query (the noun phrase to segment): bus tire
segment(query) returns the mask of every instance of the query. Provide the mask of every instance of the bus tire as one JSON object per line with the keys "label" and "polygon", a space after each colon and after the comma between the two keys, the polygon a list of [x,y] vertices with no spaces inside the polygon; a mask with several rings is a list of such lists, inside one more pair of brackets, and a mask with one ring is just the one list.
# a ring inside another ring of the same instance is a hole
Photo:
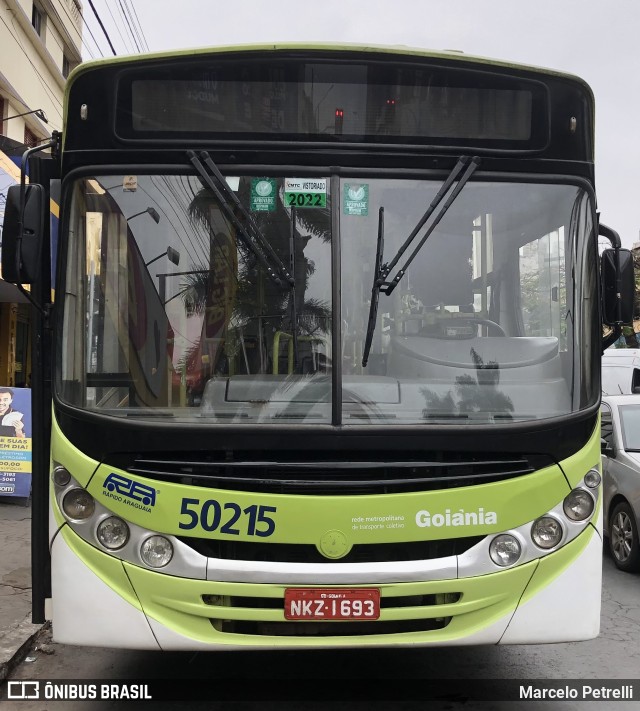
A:
{"label": "bus tire", "polygon": [[609,519],[609,546],[615,566],[624,572],[632,572],[640,570],[640,546],[637,526],[634,514],[629,504],[624,500],[616,505]]}

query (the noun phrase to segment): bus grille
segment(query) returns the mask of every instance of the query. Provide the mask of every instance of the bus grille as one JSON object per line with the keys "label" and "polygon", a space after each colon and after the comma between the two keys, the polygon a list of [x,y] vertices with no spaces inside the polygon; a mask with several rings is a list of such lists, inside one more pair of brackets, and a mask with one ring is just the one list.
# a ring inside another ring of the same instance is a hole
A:
{"label": "bus grille", "polygon": [[333,622],[267,622],[253,621],[210,619],[211,626],[218,632],[254,636],[334,637],[397,634],[413,632],[425,632],[443,629],[450,623],[451,617],[445,618],[429,618],[414,620],[380,621],[370,622],[347,621]]}
{"label": "bus grille", "polygon": [[258,543],[199,538],[181,537],[181,541],[205,557],[228,560],[241,560],[280,563],[326,563],[343,564],[429,560],[462,554],[482,540],[483,537],[471,537],[426,541],[354,545],[347,555],[339,559],[329,559],[322,555],[314,545],[302,544]]}
{"label": "bus grille", "polygon": [[[302,622],[266,620],[234,619],[227,619],[220,617],[209,617],[210,623],[215,630],[222,633],[259,636],[301,636],[326,637],[359,636],[393,634],[430,631],[443,629],[451,622],[451,617],[429,617],[429,609],[437,610],[436,606],[456,604],[461,600],[461,594],[457,592],[449,593],[381,598],[381,610],[400,610],[404,608],[412,608],[419,612],[414,619],[366,621],[306,621]],[[215,606],[219,612],[221,607],[227,607],[234,610],[234,614],[241,617],[242,611],[259,609],[283,611],[283,600],[279,598],[202,595],[201,600],[206,605]]]}
{"label": "bus grille", "polygon": [[137,456],[132,462],[114,454],[107,463],[148,479],[173,482],[209,488],[279,494],[326,495],[369,495],[449,489],[501,481],[525,475],[553,463],[550,458],[539,455],[477,456],[467,453],[424,453],[399,457],[397,452],[377,452],[364,458],[361,453],[293,452],[279,453],[275,460],[272,452],[212,452],[206,455],[178,457],[173,453]]}

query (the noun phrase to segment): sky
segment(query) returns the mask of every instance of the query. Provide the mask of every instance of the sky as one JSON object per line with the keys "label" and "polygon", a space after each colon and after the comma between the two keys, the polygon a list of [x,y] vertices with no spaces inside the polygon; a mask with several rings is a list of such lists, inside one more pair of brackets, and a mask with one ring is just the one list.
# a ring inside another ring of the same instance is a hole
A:
{"label": "sky", "polygon": [[[230,3],[218,0],[92,0],[117,55],[137,53],[139,49],[154,51],[234,44],[318,41],[323,42],[400,45],[431,50],[454,49],[467,54],[549,68],[578,75],[589,84],[595,94],[596,114],[595,169],[597,202],[602,222],[618,232],[625,247],[640,241],[640,210],[637,205],[640,185],[640,6],[638,0],[408,0],[297,0],[244,0]],[[85,59],[114,55],[88,3],[84,3],[85,13]]]}

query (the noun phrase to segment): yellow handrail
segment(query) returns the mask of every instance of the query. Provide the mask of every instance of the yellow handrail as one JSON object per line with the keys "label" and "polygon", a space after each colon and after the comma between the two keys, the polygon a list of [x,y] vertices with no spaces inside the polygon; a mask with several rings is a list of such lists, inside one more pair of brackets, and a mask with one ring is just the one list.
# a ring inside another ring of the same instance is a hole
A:
{"label": "yellow handrail", "polygon": [[[288,339],[288,363],[287,372],[289,375],[293,374],[294,364],[294,344],[292,334],[278,330],[274,335],[273,346],[273,367],[272,371],[275,376],[279,373],[279,351],[281,338]],[[329,342],[328,338],[321,336],[301,336],[297,338],[299,342],[307,342],[316,343],[324,345],[326,356],[329,352]]]}

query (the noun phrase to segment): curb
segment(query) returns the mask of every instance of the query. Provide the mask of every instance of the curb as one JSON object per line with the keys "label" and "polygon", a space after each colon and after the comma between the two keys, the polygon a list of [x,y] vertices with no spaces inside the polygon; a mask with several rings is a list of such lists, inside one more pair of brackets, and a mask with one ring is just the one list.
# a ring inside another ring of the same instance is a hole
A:
{"label": "curb", "polygon": [[30,614],[24,620],[9,628],[0,638],[0,683],[4,681],[15,667],[24,659],[28,652],[33,641],[36,637],[48,624],[34,624],[30,622]]}

